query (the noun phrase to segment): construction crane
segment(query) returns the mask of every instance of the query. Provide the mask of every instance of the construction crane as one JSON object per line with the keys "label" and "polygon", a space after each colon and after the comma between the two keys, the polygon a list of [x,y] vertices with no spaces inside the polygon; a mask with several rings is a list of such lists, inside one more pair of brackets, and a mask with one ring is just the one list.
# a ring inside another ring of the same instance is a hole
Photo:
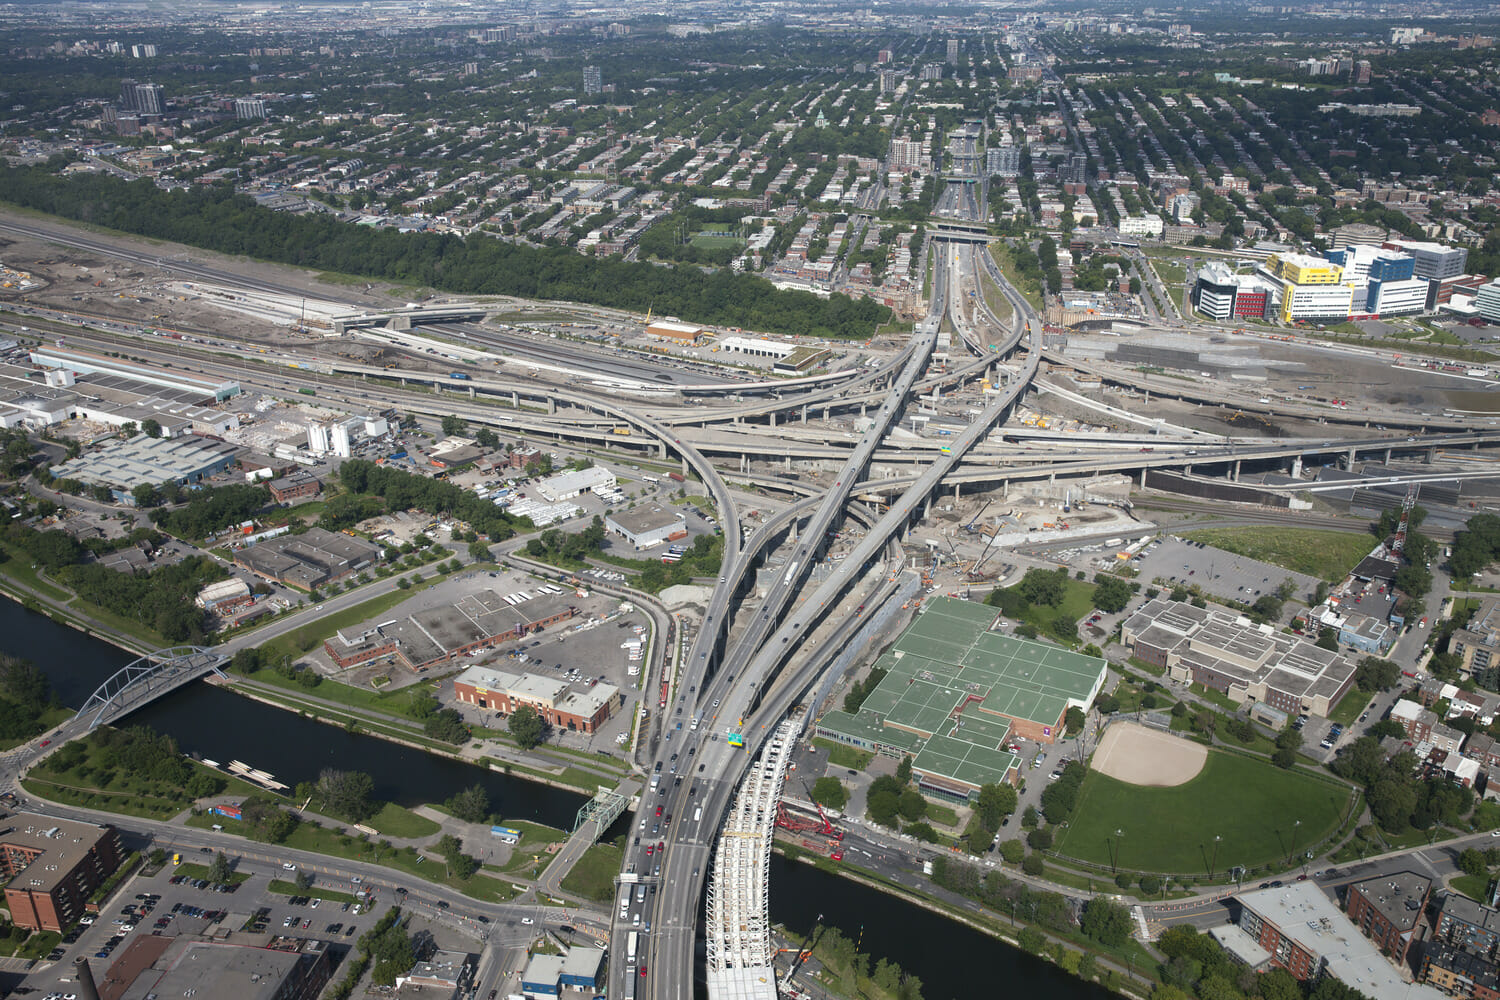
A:
{"label": "construction crane", "polygon": [[989,506],[993,504],[994,500],[990,498],[985,503],[971,520],[971,521],[964,525],[964,530],[971,533],[975,531],[975,527],[978,523]]}

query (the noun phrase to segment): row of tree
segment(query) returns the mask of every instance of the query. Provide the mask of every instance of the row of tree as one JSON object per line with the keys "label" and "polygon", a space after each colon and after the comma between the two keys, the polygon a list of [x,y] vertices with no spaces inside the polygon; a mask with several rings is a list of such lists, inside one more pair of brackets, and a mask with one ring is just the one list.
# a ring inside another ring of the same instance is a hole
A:
{"label": "row of tree", "polygon": [[419,509],[434,514],[447,514],[467,522],[475,532],[485,535],[492,541],[500,541],[515,535],[516,526],[531,527],[529,519],[514,517],[473,493],[449,482],[429,478],[382,466],[363,459],[352,459],[341,464],[338,475],[341,483],[348,493],[382,498],[387,510]]}
{"label": "row of tree", "polygon": [[46,165],[18,167],[0,165],[0,197],[13,204],[138,235],[298,266],[425,285],[455,293],[576,301],[634,311],[678,315],[687,320],[790,334],[868,339],[889,317],[891,310],[868,299],[855,300],[839,293],[822,300],[809,292],[779,291],[766,279],[722,269],[708,274],[694,266],[664,267],[609,258],[590,258],[562,248],[540,248],[479,235],[468,239],[446,234],[408,233],[344,223],[322,212],[299,215],[272,211],[222,185],[164,191],[149,180],[127,182],[104,172],[58,176]]}

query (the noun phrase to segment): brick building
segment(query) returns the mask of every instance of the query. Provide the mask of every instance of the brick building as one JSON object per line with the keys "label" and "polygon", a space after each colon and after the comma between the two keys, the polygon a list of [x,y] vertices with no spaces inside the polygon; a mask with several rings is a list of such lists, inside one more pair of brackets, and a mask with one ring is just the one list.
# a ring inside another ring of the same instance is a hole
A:
{"label": "brick building", "polygon": [[286,476],[271,480],[268,485],[273,501],[282,504],[289,503],[297,499],[315,497],[321,494],[322,487],[320,481],[310,473],[299,470]]}
{"label": "brick building", "polygon": [[9,819],[12,828],[0,836],[0,861],[10,879],[5,890],[7,904],[14,924],[36,930],[64,931],[84,914],[84,906],[91,895],[119,866],[125,854],[116,828],[20,812]]}
{"label": "brick building", "polygon": [[1478,1000],[1500,1000],[1500,971],[1494,963],[1449,944],[1436,942],[1423,949],[1420,976],[1422,980],[1450,995]]}
{"label": "brick building", "polygon": [[623,706],[624,697],[615,686],[599,682],[574,691],[568,682],[559,679],[529,674],[517,675],[474,665],[454,678],[455,697],[462,702],[509,715],[522,705],[530,705],[553,727],[570,731],[592,733],[609,718],[615,708]]}
{"label": "brick building", "polygon": [[1500,944],[1500,912],[1451,891],[1444,899],[1433,937],[1475,955],[1492,960],[1496,959],[1497,944]]}
{"label": "brick building", "polygon": [[1350,920],[1397,964],[1404,964],[1416,927],[1422,917],[1431,886],[1431,880],[1410,871],[1381,876],[1356,883],[1347,888],[1346,911]]}

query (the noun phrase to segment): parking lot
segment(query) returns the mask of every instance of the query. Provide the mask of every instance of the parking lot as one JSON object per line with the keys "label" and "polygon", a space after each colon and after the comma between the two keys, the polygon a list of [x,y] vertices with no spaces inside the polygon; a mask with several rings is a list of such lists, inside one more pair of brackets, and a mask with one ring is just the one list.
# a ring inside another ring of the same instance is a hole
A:
{"label": "parking lot", "polygon": [[1292,580],[1296,589],[1293,596],[1305,601],[1315,590],[1319,581],[1313,577],[1173,536],[1166,536],[1159,543],[1148,548],[1136,565],[1143,581],[1159,580],[1167,584],[1197,585],[1206,595],[1252,604],[1262,594],[1274,594],[1283,581]]}
{"label": "parking lot", "polygon": [[[168,864],[155,876],[133,878],[94,916],[88,916],[63,939],[63,943],[28,977],[27,984],[36,990],[66,992],[70,989],[74,957],[88,956],[96,981],[103,983],[107,968],[118,959],[134,938],[144,935],[222,937],[241,944],[261,944],[278,935],[316,938],[348,945],[379,916],[354,901],[288,896],[268,890],[273,878],[295,878],[295,872],[251,872],[237,884],[214,884],[195,876],[212,861],[211,853],[183,854],[183,868]],[[327,884],[320,878],[312,892],[355,894],[361,887],[350,883]],[[184,869],[194,872],[191,877],[180,874]],[[384,910],[384,904],[375,903],[375,911]]]}

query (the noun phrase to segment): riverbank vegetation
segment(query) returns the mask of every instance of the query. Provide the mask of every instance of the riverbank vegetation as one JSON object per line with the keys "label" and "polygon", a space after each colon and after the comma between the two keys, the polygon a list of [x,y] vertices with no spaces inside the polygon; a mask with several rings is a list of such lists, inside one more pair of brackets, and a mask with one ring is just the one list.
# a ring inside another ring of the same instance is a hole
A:
{"label": "riverbank vegetation", "polygon": [[0,653],[0,749],[9,749],[65,721],[73,712],[59,703],[52,691],[47,677],[31,661]]}
{"label": "riverbank vegetation", "polygon": [[144,726],[121,729],[103,727],[62,747],[32,768],[22,786],[38,797],[76,806],[164,820],[191,806],[195,799],[235,790],[249,792],[252,788],[183,757],[173,737],[161,735]]}

